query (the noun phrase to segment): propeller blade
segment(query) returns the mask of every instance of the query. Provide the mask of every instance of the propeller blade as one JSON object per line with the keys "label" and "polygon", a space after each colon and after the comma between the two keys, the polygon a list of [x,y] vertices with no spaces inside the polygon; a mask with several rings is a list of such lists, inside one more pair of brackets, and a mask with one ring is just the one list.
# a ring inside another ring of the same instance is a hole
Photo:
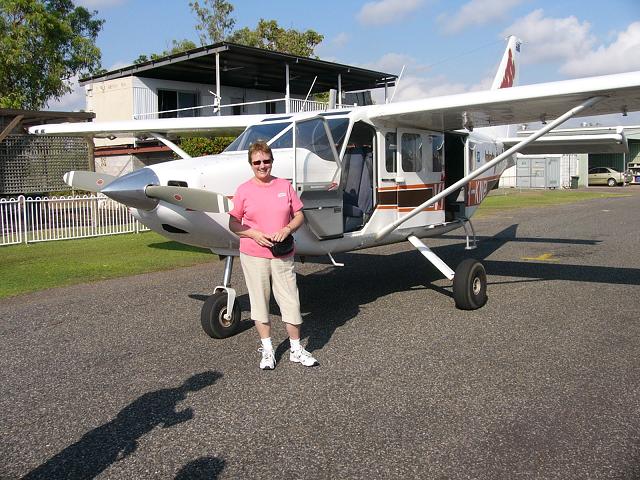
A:
{"label": "propeller blade", "polygon": [[156,186],[150,185],[145,188],[145,193],[148,197],[158,199],[187,209],[215,213],[225,213],[230,211],[233,207],[233,203],[225,196],[215,192],[199,189],[185,187],[169,186]]}
{"label": "propeller blade", "polygon": [[66,183],[76,189],[94,192],[100,192],[105,187],[118,177],[102,173],[87,171],[71,171],[64,174],[63,178]]}

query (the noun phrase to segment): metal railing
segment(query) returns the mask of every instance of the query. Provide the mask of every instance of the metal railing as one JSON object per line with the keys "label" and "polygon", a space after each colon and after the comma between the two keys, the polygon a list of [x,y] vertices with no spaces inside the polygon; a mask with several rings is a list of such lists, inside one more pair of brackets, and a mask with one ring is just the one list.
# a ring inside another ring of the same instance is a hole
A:
{"label": "metal railing", "polygon": [[129,212],[126,206],[101,195],[97,196],[85,196],[67,197],[38,197],[34,198],[21,196],[9,199],[0,199],[0,246],[23,243],[30,243],[132,233],[149,230],[137,221]]}
{"label": "metal railing", "polygon": [[[214,104],[160,111],[134,114],[133,120],[146,119],[153,119],[162,118],[162,115],[172,114],[177,117],[186,116],[200,116],[203,109],[210,109],[215,116],[219,110],[222,115],[230,115],[234,113],[230,109],[236,107],[240,107],[241,111],[245,113],[245,106],[261,104],[284,102],[286,108],[287,98],[278,98],[276,99],[271,99],[229,104]],[[328,103],[309,100],[289,98],[289,109],[290,113],[321,111],[326,111],[328,108]],[[335,108],[350,108],[354,105],[340,104]]]}

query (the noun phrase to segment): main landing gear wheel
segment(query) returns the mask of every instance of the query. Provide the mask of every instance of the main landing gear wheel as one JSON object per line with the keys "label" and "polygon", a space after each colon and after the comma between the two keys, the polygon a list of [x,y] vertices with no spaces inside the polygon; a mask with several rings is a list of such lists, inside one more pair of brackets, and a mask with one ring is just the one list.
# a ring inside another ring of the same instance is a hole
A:
{"label": "main landing gear wheel", "polygon": [[201,312],[201,323],[204,330],[210,337],[218,339],[226,338],[236,333],[240,325],[241,311],[238,302],[234,302],[232,313],[230,319],[224,318],[227,311],[227,293],[220,291],[208,297],[203,306]]}
{"label": "main landing gear wheel", "polygon": [[473,259],[464,259],[456,269],[453,281],[453,291],[456,307],[463,310],[474,310],[482,307],[487,301],[487,284],[486,271],[481,263]]}

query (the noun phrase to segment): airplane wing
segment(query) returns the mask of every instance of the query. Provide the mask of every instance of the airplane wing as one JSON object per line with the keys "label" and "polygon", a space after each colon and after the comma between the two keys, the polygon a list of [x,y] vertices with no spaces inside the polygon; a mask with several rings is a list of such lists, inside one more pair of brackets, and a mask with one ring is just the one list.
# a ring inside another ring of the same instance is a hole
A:
{"label": "airplane wing", "polygon": [[[615,133],[568,134],[562,135],[556,135],[551,133],[538,139],[521,149],[518,153],[527,154],[563,154],[586,153],[629,153],[629,149],[627,139],[622,128],[620,131]],[[504,148],[510,148],[527,137],[525,136],[497,139],[504,144]]]}
{"label": "airplane wing", "polygon": [[105,122],[85,123],[67,123],[40,125],[29,128],[29,133],[35,134],[58,135],[75,135],[99,138],[124,137],[139,137],[147,134],[158,133],[170,137],[178,135],[199,135],[238,136],[246,127],[269,117],[269,115],[237,115],[228,116],[189,117]]}
{"label": "airplane wing", "polygon": [[475,128],[553,120],[588,99],[600,96],[605,98],[575,116],[589,116],[616,113],[623,113],[640,110],[640,71],[619,74],[585,78],[445,96],[366,107],[368,116],[373,120],[393,120],[403,127],[447,131],[470,127]]}

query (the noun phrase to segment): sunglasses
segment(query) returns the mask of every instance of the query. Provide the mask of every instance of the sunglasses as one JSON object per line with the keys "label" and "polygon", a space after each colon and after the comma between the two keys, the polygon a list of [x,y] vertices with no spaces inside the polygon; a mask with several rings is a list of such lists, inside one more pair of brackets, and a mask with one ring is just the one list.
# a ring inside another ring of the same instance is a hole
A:
{"label": "sunglasses", "polygon": [[251,161],[252,165],[257,166],[261,165],[259,164],[269,165],[272,163],[272,159],[264,159],[266,160]]}

